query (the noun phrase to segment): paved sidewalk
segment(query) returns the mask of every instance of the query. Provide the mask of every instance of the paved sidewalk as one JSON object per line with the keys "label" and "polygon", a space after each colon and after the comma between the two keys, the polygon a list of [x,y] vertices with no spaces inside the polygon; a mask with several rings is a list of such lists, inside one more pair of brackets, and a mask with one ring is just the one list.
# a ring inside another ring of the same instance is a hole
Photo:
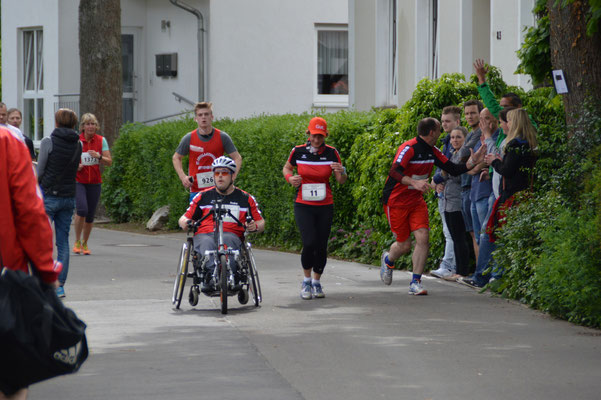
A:
{"label": "paved sidewalk", "polygon": [[239,305],[236,298],[230,298],[230,314],[221,316],[217,298],[202,297],[196,307],[189,306],[184,298],[181,310],[175,310],[170,301],[177,260],[185,234],[149,236],[95,228],[90,243],[93,256],[72,256],[65,301],[87,322],[91,356],[79,373],[32,386],[30,399],[188,399],[192,398],[249,399],[593,399],[601,398],[601,332],[572,325],[516,304],[457,284],[425,277],[423,282],[430,294],[422,297],[408,296],[409,273],[395,270],[393,285],[385,286],[380,282],[378,268],[330,259],[322,281],[327,298],[304,301],[299,298],[301,275],[299,255],[257,250],[255,254],[260,271],[265,303],[259,308]]}

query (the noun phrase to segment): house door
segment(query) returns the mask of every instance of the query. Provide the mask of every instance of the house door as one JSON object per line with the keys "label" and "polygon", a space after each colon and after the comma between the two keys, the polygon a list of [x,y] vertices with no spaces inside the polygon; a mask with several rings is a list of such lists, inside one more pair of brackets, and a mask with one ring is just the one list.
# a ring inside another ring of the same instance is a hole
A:
{"label": "house door", "polygon": [[139,55],[138,54],[136,43],[137,36],[136,32],[132,29],[123,28],[122,41],[122,80],[123,88],[122,113],[123,123],[132,122],[136,121],[138,117],[137,112],[137,108],[138,92],[137,88],[138,84],[138,75],[137,71],[139,63],[137,59]]}

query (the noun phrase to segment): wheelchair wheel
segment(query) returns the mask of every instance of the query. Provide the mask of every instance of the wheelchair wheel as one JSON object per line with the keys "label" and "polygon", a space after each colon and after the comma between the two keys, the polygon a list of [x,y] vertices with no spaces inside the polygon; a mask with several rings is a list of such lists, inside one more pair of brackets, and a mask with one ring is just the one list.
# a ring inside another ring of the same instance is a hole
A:
{"label": "wheelchair wheel", "polygon": [[248,271],[250,279],[249,288],[252,293],[253,303],[258,307],[262,301],[262,294],[261,290],[259,277],[254,258],[250,245],[247,245],[248,261]]}
{"label": "wheelchair wheel", "polygon": [[228,273],[226,255],[221,255],[219,259],[220,277],[220,289],[221,311],[222,314],[227,314],[228,287]]}
{"label": "wheelchair wheel", "polygon": [[195,306],[198,304],[199,298],[199,290],[197,285],[193,285],[192,287],[191,285],[189,296],[189,302],[191,306]]}
{"label": "wheelchair wheel", "polygon": [[187,275],[191,249],[188,242],[183,244],[180,256],[177,273],[174,283],[172,302],[175,305],[176,309],[179,309],[183,295],[184,287]]}
{"label": "wheelchair wheel", "polygon": [[244,287],[245,288],[240,289],[238,293],[238,299],[240,304],[244,305],[248,303],[249,297],[248,289]]}

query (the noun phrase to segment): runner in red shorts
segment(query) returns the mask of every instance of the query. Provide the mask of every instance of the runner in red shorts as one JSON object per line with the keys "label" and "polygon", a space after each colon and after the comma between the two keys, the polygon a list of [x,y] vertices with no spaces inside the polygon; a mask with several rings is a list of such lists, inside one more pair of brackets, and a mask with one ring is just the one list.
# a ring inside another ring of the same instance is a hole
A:
{"label": "runner in red shorts", "polygon": [[418,123],[418,136],[402,144],[398,149],[393,163],[389,171],[383,192],[382,199],[385,213],[396,241],[391,245],[390,249],[382,253],[380,275],[383,282],[389,286],[392,282],[392,274],[394,267],[394,263],[400,256],[408,253],[411,249],[411,242],[410,233],[414,234],[416,242],[412,257],[413,269],[413,278],[410,284],[409,294],[418,295],[426,295],[427,291],[422,287],[421,278],[427,259],[429,244],[429,229],[428,210],[422,194],[432,189],[428,181],[434,165],[454,176],[461,174],[472,168],[482,160],[485,154],[484,146],[476,153],[472,153],[466,164],[456,164],[452,162],[437,149],[435,145],[441,133],[441,124],[436,118],[425,118]]}

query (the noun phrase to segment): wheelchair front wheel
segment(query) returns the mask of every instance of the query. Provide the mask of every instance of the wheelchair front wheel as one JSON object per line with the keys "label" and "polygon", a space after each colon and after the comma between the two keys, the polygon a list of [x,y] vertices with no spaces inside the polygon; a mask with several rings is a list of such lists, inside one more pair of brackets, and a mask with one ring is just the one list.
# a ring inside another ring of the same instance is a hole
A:
{"label": "wheelchair front wheel", "polygon": [[221,312],[223,314],[227,314],[228,289],[228,277],[227,260],[225,255],[221,255],[219,258],[220,278],[220,290]]}
{"label": "wheelchair front wheel", "polygon": [[178,310],[179,309],[183,295],[184,287],[187,275],[191,249],[189,243],[187,242],[182,245],[178,267],[177,274],[175,278],[174,285],[172,302]]}

